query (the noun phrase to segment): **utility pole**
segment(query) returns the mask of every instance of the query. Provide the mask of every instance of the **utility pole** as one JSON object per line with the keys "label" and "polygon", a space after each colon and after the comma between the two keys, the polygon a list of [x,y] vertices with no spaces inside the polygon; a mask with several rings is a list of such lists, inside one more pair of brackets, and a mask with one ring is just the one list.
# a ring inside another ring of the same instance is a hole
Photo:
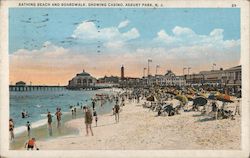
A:
{"label": "utility pole", "polygon": [[188,68],[184,67],[183,70],[183,77],[185,74],[185,70]]}
{"label": "utility pole", "polygon": [[143,77],[145,77],[145,72],[147,68],[143,68]]}
{"label": "utility pole", "polygon": [[156,65],[156,71],[155,75],[157,75],[157,72],[159,71],[157,71],[160,66],[158,65]]}
{"label": "utility pole", "polygon": [[188,69],[188,75],[191,83],[191,75],[189,75],[189,70],[192,68],[190,67],[186,68]]}
{"label": "utility pole", "polygon": [[217,65],[214,63],[213,62],[212,69],[214,72],[214,67]]}
{"label": "utility pole", "polygon": [[191,71],[189,71],[191,68],[192,67],[188,67],[188,74],[189,76],[189,72]]}

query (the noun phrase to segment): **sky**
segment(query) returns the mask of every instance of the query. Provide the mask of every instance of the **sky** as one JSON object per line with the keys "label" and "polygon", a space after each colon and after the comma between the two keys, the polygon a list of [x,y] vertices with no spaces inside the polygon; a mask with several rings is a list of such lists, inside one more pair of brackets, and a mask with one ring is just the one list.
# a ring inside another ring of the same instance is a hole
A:
{"label": "sky", "polygon": [[204,8],[200,9],[188,8],[164,8],[160,9],[138,8],[105,8],[101,9],[93,8],[42,8],[38,9],[26,8],[11,8],[9,11],[9,47],[10,69],[10,82],[14,83],[21,80],[35,84],[62,85],[66,85],[70,79],[83,70],[89,72],[92,76],[97,77],[108,76],[113,75],[120,76],[120,68],[123,64],[125,68],[125,76],[132,77],[141,77],[143,74],[143,68],[147,66],[148,59],[153,60],[150,64],[150,74],[154,75],[156,71],[156,65],[159,65],[158,74],[164,74],[169,69],[178,75],[183,75],[183,67],[191,67],[190,73],[196,73],[203,70],[210,70],[214,62],[216,65],[215,69],[232,67],[240,64],[240,9],[236,8]]}

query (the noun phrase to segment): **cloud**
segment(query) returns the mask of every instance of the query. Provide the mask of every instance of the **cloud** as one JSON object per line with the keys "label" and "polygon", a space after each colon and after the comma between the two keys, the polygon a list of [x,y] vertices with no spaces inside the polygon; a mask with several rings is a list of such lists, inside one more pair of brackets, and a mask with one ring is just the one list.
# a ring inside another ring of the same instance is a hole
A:
{"label": "cloud", "polygon": [[[24,49],[20,49],[12,54],[10,54],[10,80],[14,83],[20,80],[27,82],[31,81],[34,84],[46,84],[55,85],[59,83],[66,85],[68,81],[78,73],[84,69],[95,77],[102,77],[105,75],[120,75],[120,67],[122,63],[131,64],[135,64],[134,55],[128,54],[124,54],[121,56],[116,53],[102,52],[100,55],[95,52],[90,52],[83,49],[79,51],[73,48],[66,48],[59,46],[48,41],[43,44],[43,48],[31,50]],[[137,70],[137,68],[130,67],[126,73],[130,75],[132,74],[136,74],[135,70]],[[111,45],[108,47],[118,47],[123,43],[118,41],[113,43],[106,43]]]}
{"label": "cloud", "polygon": [[[114,45],[116,49],[117,44],[118,43],[120,43],[120,46],[125,45],[126,42],[134,39],[138,38],[140,35],[139,31],[135,28],[133,28],[129,30],[126,32],[120,32],[119,30],[119,26],[117,27],[109,27],[98,29],[94,23],[92,22],[83,21],[82,23],[77,26],[77,27],[73,32],[72,37],[78,39],[83,42],[93,42],[100,41],[104,43],[103,45],[106,46],[110,46]],[[124,28],[125,26],[124,21],[120,23],[121,26],[121,23]],[[116,44],[110,44],[112,43],[116,43]]]}
{"label": "cloud", "polygon": [[107,48],[115,48],[116,49],[123,48],[124,44],[124,42],[122,41],[110,41],[112,42],[108,42],[103,45]]}
{"label": "cloud", "polygon": [[156,64],[160,65],[159,73],[164,74],[167,69],[171,69],[178,74],[182,74],[182,67],[187,66],[192,67],[192,72],[209,69],[211,64],[215,63],[220,67],[226,68],[239,64],[240,56],[240,40],[230,39],[232,40],[224,40],[223,29],[216,28],[206,35],[201,35],[192,30],[193,29],[178,26],[174,27],[170,33],[162,29],[158,31],[155,38],[147,41],[141,41],[142,45],[135,42],[130,50],[126,48],[131,46],[126,43],[130,40],[136,39],[141,36],[139,32],[135,27],[125,32],[120,32],[118,27],[109,27],[100,29],[101,34],[93,22],[83,22],[75,29],[72,36],[80,41],[92,41],[101,40],[104,48],[99,55],[96,51],[90,51],[86,49],[87,45],[79,45],[78,50],[74,47],[65,48],[54,44],[48,41],[44,43],[41,49],[28,50],[24,49],[20,49],[12,54],[10,54],[10,77],[11,81],[16,81],[20,80],[29,81],[36,81],[40,83],[49,83],[54,84],[59,82],[65,84],[77,73],[84,69],[96,77],[100,77],[106,75],[120,75],[120,67],[123,63],[125,67],[125,74],[132,77],[141,76],[144,67],[147,67],[147,60],[152,59],[153,61],[150,65],[150,72],[154,74]]}
{"label": "cloud", "polygon": [[163,41],[166,43],[173,43],[175,40],[175,38],[169,35],[164,31],[166,30],[161,30],[156,34],[158,35],[156,39],[156,40]]}
{"label": "cloud", "polygon": [[126,21],[122,21],[118,26],[119,30],[121,28],[127,27],[130,22],[129,20],[124,20]]}
{"label": "cloud", "polygon": [[240,40],[224,40],[223,29],[219,29],[217,28],[213,30],[208,34],[210,35],[202,35],[195,33],[192,29],[184,27],[177,26],[172,29],[172,30],[171,34],[169,34],[164,30],[163,29],[158,32],[157,37],[153,40],[162,44],[164,44],[162,46],[170,48],[185,47],[202,46],[206,47],[209,46],[213,47],[217,49],[225,49],[235,47],[239,47],[240,45]]}

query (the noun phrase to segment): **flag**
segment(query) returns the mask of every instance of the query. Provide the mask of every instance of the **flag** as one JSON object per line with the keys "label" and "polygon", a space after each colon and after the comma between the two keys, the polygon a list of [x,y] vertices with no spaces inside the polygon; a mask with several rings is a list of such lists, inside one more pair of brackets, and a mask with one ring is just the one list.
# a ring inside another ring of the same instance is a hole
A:
{"label": "flag", "polygon": [[148,59],[148,62],[152,62],[152,59]]}

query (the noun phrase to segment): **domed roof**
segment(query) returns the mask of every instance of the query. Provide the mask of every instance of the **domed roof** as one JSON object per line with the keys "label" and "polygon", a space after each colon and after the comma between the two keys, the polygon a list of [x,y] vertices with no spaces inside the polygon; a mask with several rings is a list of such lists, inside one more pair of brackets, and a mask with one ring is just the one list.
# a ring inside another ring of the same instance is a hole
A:
{"label": "domed roof", "polygon": [[83,70],[83,72],[76,75],[79,76],[89,76],[91,75]]}

